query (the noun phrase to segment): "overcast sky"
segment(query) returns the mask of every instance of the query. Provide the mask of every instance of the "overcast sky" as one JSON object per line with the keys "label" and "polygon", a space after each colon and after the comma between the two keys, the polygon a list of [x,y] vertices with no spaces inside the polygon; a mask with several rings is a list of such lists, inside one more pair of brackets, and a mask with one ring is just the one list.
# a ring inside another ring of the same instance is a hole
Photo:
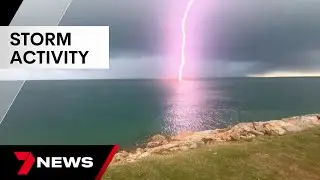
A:
{"label": "overcast sky", "polygon": [[[266,1],[240,0],[227,1],[223,0],[195,0],[194,7],[190,12],[190,18],[188,22],[189,42],[186,55],[190,54],[187,60],[186,75],[199,77],[200,76],[218,77],[223,76],[239,76],[277,74],[313,74],[320,73],[320,0],[270,0]],[[179,39],[181,34],[178,30],[172,28],[175,23],[180,29],[183,10],[186,6],[187,0],[179,0],[179,3],[172,3],[172,0],[73,0],[65,14],[61,20],[60,25],[110,25],[110,69],[103,71],[56,71],[55,76],[92,78],[147,78],[176,77],[178,73],[178,67],[179,57],[171,52],[170,49],[179,49],[179,43],[173,39]],[[44,17],[35,17],[41,20],[47,19],[49,15]],[[57,2],[56,7],[64,7]],[[51,17],[56,12],[50,10]],[[187,71],[193,67],[194,71]],[[50,73],[42,72],[49,76]],[[51,5],[53,10],[55,5]]]}

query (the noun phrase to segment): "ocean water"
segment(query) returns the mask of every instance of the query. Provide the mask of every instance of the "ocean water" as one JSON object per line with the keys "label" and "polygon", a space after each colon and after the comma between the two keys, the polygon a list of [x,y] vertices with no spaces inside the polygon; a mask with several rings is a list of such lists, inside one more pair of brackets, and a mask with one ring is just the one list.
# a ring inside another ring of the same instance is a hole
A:
{"label": "ocean water", "polygon": [[[173,134],[184,131],[192,131],[219,128],[245,121],[262,121],[297,115],[320,112],[320,78],[227,78],[223,79],[193,80],[179,82],[172,80],[86,80],[64,81],[27,81],[0,127],[0,144],[118,144],[125,148],[130,148],[145,141],[149,137],[154,134],[161,133]],[[6,87],[9,82],[0,82],[0,86]]]}

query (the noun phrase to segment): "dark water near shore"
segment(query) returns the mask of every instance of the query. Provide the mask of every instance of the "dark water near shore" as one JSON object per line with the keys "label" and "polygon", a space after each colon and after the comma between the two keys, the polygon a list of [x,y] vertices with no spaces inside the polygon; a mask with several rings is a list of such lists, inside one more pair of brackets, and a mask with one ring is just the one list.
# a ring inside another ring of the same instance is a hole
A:
{"label": "dark water near shore", "polygon": [[[315,78],[240,78],[236,79],[221,79],[186,81],[182,82],[159,80],[94,80],[72,81],[27,81],[0,127],[0,144],[119,144],[123,147],[130,147],[156,133],[173,133],[190,130],[203,130],[222,127],[244,121],[254,121],[275,119],[283,117],[320,112],[320,78]],[[0,86],[6,86],[6,82],[0,82]]]}

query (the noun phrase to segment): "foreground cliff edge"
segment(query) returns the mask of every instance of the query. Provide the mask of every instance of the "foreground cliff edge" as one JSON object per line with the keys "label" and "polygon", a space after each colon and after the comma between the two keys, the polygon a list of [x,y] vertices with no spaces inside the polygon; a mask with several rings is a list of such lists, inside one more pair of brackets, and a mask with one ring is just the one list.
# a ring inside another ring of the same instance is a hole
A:
{"label": "foreground cliff edge", "polygon": [[310,114],[308,115],[291,117],[278,120],[274,120],[262,122],[256,122],[240,123],[234,126],[222,129],[209,130],[196,132],[184,132],[172,137],[161,135],[156,135],[150,138],[145,147],[136,149],[137,150],[133,152],[119,151],[115,156],[112,162],[112,165],[132,162],[148,157],[172,154],[176,152],[181,152],[206,146],[217,144],[222,144],[231,141],[239,141],[243,140],[248,141],[260,136],[280,136],[291,133],[305,130],[316,127],[320,127],[320,114]]}

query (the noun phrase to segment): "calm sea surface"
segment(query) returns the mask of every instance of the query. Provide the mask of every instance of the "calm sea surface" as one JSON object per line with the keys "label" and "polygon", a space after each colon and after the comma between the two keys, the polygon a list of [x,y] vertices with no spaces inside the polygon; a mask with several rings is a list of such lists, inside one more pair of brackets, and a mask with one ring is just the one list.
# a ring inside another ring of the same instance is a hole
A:
{"label": "calm sea surface", "polygon": [[[152,134],[161,133],[174,133],[191,130],[203,130],[223,127],[243,121],[254,121],[275,119],[283,117],[320,112],[320,78],[272,78],[268,79],[252,78],[239,78],[237,79],[222,79],[185,81],[181,82],[160,80],[95,80],[73,81],[30,81],[26,83],[6,117],[0,126],[0,144],[119,144],[123,147],[133,147],[137,143],[141,143]],[[5,87],[10,82],[0,82],[0,86]]]}

